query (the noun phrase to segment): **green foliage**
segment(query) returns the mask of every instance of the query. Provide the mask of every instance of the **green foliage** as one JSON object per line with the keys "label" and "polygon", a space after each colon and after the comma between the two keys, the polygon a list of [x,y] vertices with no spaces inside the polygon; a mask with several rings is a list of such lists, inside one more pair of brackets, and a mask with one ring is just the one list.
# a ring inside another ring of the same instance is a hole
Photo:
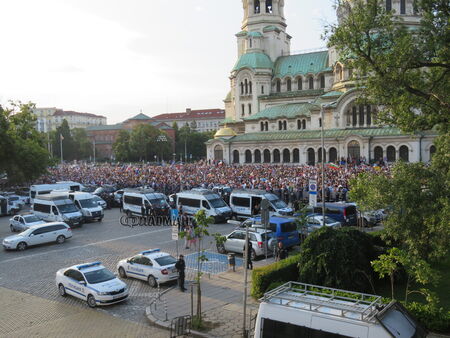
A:
{"label": "green foliage", "polygon": [[364,292],[369,291],[373,292],[372,277],[372,269],[370,263],[376,256],[376,254],[370,236],[362,232],[355,229],[345,228],[334,230],[327,227],[322,227],[309,235],[304,242],[302,246],[302,254],[300,255],[299,268],[300,281],[306,283],[348,290],[360,291]]}
{"label": "green foliage", "polygon": [[291,256],[283,260],[266,266],[253,269],[252,274],[252,284],[251,295],[255,298],[259,298],[263,296],[265,292],[269,290],[270,286],[272,286],[276,283],[284,283],[288,281],[297,281],[299,276],[298,265],[301,256],[297,255],[298,256]]}
{"label": "green foliage", "polygon": [[193,130],[188,126],[184,126],[181,128],[179,130],[177,125],[176,134],[176,152],[179,154],[183,154],[183,160],[185,157],[185,149],[189,160],[192,153],[192,160],[198,160],[206,157],[206,147],[205,142],[214,137],[214,132],[204,132],[200,133]]}
{"label": "green foliage", "polygon": [[424,304],[416,302],[412,302],[405,305],[407,309],[419,322],[429,330],[441,332],[446,333],[450,332],[450,312],[432,303]]}
{"label": "green foliage", "polygon": [[117,138],[113,145],[113,150],[115,157],[118,161],[127,161],[131,159],[130,138],[130,132],[126,130],[121,130],[119,133]]}
{"label": "green foliage", "polygon": [[35,129],[36,120],[32,110],[35,105],[30,103],[26,104],[11,102],[11,108],[3,109],[0,105],[0,173],[6,172],[9,184],[18,184],[31,182],[45,173],[49,163],[50,163],[49,154],[45,147],[43,138]]}

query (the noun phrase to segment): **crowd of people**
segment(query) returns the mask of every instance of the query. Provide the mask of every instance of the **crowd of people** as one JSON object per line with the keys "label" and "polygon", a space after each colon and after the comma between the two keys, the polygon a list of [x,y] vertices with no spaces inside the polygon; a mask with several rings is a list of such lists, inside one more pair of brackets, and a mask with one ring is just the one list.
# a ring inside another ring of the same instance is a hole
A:
{"label": "crowd of people", "polygon": [[[301,199],[303,195],[308,189],[309,179],[316,179],[319,187],[321,187],[321,164],[315,166],[303,165],[294,166],[278,165],[228,165],[221,163],[209,164],[204,161],[190,164],[178,164],[159,166],[148,164],[103,164],[99,165],[85,164],[66,164],[53,168],[36,183],[52,183],[58,181],[74,181],[87,185],[100,186],[111,185],[118,189],[129,187],[150,187],[167,195],[194,188],[212,188],[216,186],[227,186],[233,189],[261,189],[275,193],[287,203]],[[363,172],[377,172],[381,174],[390,174],[390,167],[360,163],[359,165],[325,165],[325,186],[328,200],[345,200],[349,187],[350,179]]]}

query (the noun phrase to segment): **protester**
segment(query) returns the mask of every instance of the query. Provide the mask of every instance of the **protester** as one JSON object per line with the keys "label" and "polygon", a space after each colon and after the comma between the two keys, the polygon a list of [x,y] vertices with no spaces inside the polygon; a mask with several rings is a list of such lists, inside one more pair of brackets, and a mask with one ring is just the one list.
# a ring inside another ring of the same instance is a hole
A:
{"label": "protester", "polygon": [[[246,266],[246,268],[251,270],[253,269],[252,256],[252,244],[250,240],[251,239],[247,239],[247,248],[248,252],[245,253],[247,257]],[[244,253],[246,248],[244,246]]]}
{"label": "protester", "polygon": [[283,244],[283,242],[279,241],[276,250],[275,257],[276,261],[280,261],[288,257],[288,253],[286,249]]}

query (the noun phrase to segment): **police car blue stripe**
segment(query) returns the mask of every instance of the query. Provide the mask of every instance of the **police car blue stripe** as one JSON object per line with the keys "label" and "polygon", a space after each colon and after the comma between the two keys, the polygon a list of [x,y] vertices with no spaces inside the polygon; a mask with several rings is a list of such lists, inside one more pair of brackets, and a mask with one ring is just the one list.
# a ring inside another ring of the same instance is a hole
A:
{"label": "police car blue stripe", "polygon": [[85,286],[88,288],[96,292],[100,292],[99,291],[89,286]]}
{"label": "police car blue stripe", "polygon": [[78,294],[84,297],[86,296],[82,293],[75,290],[71,288],[65,287],[66,289]]}
{"label": "police car blue stripe", "polygon": [[143,276],[147,276],[145,274],[141,274],[136,272],[130,271],[126,271],[126,273],[127,273]]}

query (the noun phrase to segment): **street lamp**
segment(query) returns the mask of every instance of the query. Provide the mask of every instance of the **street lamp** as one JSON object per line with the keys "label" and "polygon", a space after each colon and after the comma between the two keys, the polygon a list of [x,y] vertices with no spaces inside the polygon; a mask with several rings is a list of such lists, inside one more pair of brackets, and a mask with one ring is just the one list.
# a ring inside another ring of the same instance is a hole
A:
{"label": "street lamp", "polygon": [[[163,135],[159,135],[156,140],[157,143],[163,142],[167,142],[167,138],[166,135],[162,134]],[[161,148],[161,155],[160,160],[161,158],[161,164],[163,161],[163,147],[159,147]]]}

